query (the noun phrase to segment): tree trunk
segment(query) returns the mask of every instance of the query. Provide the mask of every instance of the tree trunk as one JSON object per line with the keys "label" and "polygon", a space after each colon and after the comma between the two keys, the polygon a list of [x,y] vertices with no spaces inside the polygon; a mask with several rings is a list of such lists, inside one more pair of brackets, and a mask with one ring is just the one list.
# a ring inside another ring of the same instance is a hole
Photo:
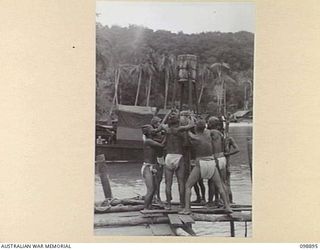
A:
{"label": "tree trunk", "polygon": [[138,100],[140,89],[141,82],[142,72],[140,68],[139,75],[138,83],[136,97],[135,102],[135,106],[137,106]]}
{"label": "tree trunk", "polygon": [[224,107],[223,114],[226,118],[227,111],[227,107],[226,96],[226,85],[225,81],[223,81],[223,85],[224,93],[223,91],[224,96],[223,100],[224,98]]}
{"label": "tree trunk", "polygon": [[169,73],[167,69],[165,72],[165,95],[164,106],[165,111],[167,107],[168,88],[169,82]]}
{"label": "tree trunk", "polygon": [[115,92],[114,97],[112,103],[111,109],[110,110],[109,115],[111,115],[113,110],[114,105],[117,105],[118,103],[117,93],[118,83],[118,70],[115,70]]}
{"label": "tree trunk", "polygon": [[116,105],[120,104],[119,103],[118,98],[118,87],[120,79],[121,69],[119,68],[117,77],[115,85],[116,87],[116,94],[115,92],[116,100]]}
{"label": "tree trunk", "polygon": [[151,74],[149,77],[149,83],[148,87],[147,100],[146,106],[150,107],[149,106],[150,96],[151,90],[152,76]]}
{"label": "tree trunk", "polygon": [[202,83],[200,92],[198,100],[198,104],[200,104],[203,93],[204,87],[204,83]]}

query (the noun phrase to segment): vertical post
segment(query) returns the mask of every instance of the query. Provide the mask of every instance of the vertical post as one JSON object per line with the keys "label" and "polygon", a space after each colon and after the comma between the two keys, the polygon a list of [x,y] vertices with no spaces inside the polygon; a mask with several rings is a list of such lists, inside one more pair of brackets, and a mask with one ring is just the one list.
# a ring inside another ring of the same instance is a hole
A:
{"label": "vertical post", "polygon": [[249,137],[248,136],[247,141],[248,156],[250,169],[251,183],[252,181],[252,138]]}
{"label": "vertical post", "polygon": [[247,95],[246,97],[247,93],[247,87],[245,84],[244,89],[244,108],[242,109],[247,110]]}
{"label": "vertical post", "polygon": [[192,110],[192,79],[191,79],[189,67],[188,68],[188,88],[189,92],[188,101],[189,110]]}
{"label": "vertical post", "polygon": [[243,236],[247,237],[247,221],[245,221],[245,235]]}
{"label": "vertical post", "polygon": [[230,229],[231,237],[235,237],[235,228],[234,221],[230,221]]}
{"label": "vertical post", "polygon": [[177,80],[178,71],[177,73],[178,68],[177,70],[176,68],[176,71],[174,75],[174,80],[173,85],[174,83],[173,88],[172,103],[171,108],[175,108],[175,100],[176,96]]}
{"label": "vertical post", "polygon": [[198,114],[199,113],[198,106],[198,100],[197,102],[198,98],[196,85],[196,81],[194,84],[193,82],[194,92],[194,102],[196,106],[196,113]]}
{"label": "vertical post", "polygon": [[110,184],[109,179],[107,174],[105,158],[104,154],[100,155],[99,154],[96,158],[96,162],[102,185],[105,198],[105,199],[110,198],[112,198],[112,193]]}
{"label": "vertical post", "polygon": [[181,94],[180,99],[180,112],[182,110],[182,106],[184,97],[184,84],[186,83],[182,82],[180,84],[180,89],[181,91],[180,96]]}

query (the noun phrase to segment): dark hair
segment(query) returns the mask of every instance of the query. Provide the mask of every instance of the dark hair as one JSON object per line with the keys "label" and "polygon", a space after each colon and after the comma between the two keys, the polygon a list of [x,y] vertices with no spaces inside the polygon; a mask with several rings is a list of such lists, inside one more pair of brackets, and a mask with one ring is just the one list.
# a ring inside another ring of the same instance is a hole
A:
{"label": "dark hair", "polygon": [[208,120],[208,129],[216,129],[218,126],[219,122],[220,122],[218,118],[214,116],[211,116]]}
{"label": "dark hair", "polygon": [[149,124],[145,124],[147,125],[143,125],[142,128],[141,126],[142,132],[144,135],[149,135],[153,129],[153,127]]}
{"label": "dark hair", "polygon": [[201,131],[203,131],[205,129],[206,125],[205,120],[200,118],[201,119],[197,119],[196,124],[196,128]]}
{"label": "dark hair", "polygon": [[155,125],[157,123],[161,121],[161,119],[159,117],[155,116],[151,119],[151,125]]}

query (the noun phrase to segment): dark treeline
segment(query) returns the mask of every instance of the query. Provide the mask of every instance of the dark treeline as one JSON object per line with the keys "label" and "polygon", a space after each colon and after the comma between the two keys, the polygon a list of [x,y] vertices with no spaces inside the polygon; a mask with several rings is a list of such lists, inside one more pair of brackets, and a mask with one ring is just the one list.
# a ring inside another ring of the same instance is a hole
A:
{"label": "dark treeline", "polygon": [[244,31],[235,33],[207,32],[196,34],[173,33],[169,31],[162,30],[154,31],[148,28],[132,25],[128,27],[113,26],[109,27],[96,23],[96,57],[97,119],[106,119],[113,103],[132,105],[154,106],[160,108],[172,106],[173,86],[177,62],[176,57],[181,54],[193,54],[197,56],[199,65],[198,76],[198,90],[199,96],[198,100],[202,112],[217,113],[221,91],[219,86],[223,80],[227,89],[226,94],[227,109],[231,112],[245,108],[250,108],[252,104],[254,39],[254,34]]}

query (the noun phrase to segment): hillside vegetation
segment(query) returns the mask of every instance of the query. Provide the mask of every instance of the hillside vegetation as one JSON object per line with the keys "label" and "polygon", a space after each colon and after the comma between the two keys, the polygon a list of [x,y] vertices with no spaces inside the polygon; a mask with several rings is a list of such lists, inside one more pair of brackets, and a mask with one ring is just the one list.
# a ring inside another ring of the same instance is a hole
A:
{"label": "hillside vegetation", "polygon": [[[218,114],[221,96],[221,82],[225,83],[227,110],[231,112],[252,106],[253,71],[254,51],[254,34],[245,31],[234,33],[210,32],[195,34],[173,33],[169,31],[161,30],[155,31],[148,28],[132,25],[128,27],[106,26],[97,23],[96,28],[96,111],[97,119],[107,119],[113,100],[121,104],[151,106],[162,108],[169,108],[173,106],[172,97],[175,92],[179,96],[174,87],[174,80],[177,66],[176,57],[181,54],[193,54],[197,56],[199,65],[197,86],[199,98],[199,105],[202,112]],[[114,98],[115,88],[118,84],[116,101]]]}

